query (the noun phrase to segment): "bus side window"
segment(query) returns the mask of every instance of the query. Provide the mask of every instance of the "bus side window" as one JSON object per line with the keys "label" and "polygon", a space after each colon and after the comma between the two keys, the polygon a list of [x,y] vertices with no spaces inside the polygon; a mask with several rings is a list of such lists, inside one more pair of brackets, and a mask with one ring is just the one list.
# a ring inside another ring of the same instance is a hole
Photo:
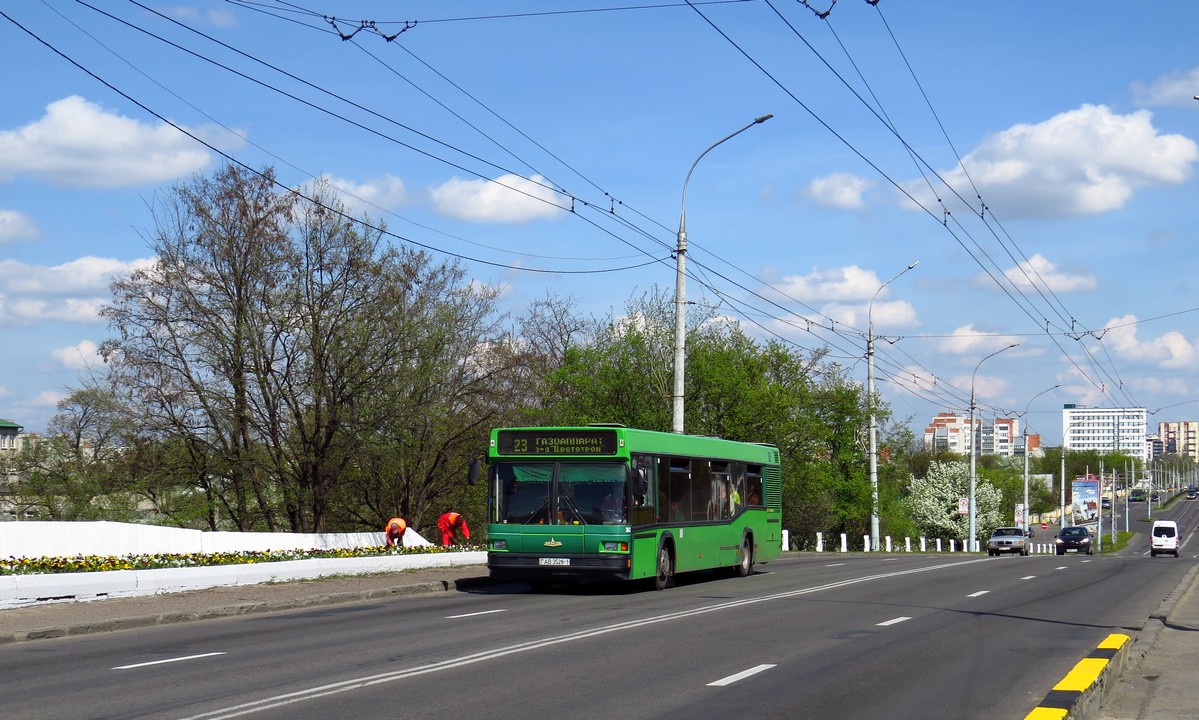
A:
{"label": "bus side window", "polygon": [[712,510],[717,505],[711,480],[709,462],[701,460],[696,460],[691,463],[692,467],[691,482],[691,507],[692,519],[699,521],[704,521],[712,519]]}
{"label": "bus side window", "polygon": [[761,466],[751,465],[747,469],[745,480],[746,490],[746,505],[751,506],[759,507],[763,506],[763,489],[762,470]]}
{"label": "bus side window", "polygon": [[691,462],[685,459],[671,458],[668,465],[669,493],[668,522],[690,521],[692,519],[691,498],[692,487]]}
{"label": "bus side window", "polygon": [[632,499],[632,524],[637,525],[645,525],[655,522],[655,515],[658,509],[658,496],[656,467],[658,458],[651,456],[641,456],[634,459]]}
{"label": "bus side window", "polygon": [[732,499],[733,515],[739,512],[746,506],[746,472],[745,463],[731,463],[732,493]]}

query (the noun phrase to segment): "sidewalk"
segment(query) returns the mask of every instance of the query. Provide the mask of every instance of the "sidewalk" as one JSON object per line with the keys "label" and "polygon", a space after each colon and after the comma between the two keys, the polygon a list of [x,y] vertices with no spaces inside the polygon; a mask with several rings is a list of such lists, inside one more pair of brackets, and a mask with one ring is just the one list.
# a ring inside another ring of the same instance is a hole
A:
{"label": "sidewalk", "polygon": [[213,588],[183,592],[82,602],[62,602],[0,610],[0,644],[87,634],[156,625],[302,608],[421,593],[445,592],[479,586],[488,582],[486,566],[467,565],[454,567],[428,568],[381,574]]}
{"label": "sidewalk", "polygon": [[1199,565],[1190,571],[1150,618],[1136,638],[1123,671],[1105,691],[1098,712],[1091,716],[1091,720],[1191,720],[1199,715],[1199,683],[1196,679],[1196,668],[1199,662]]}

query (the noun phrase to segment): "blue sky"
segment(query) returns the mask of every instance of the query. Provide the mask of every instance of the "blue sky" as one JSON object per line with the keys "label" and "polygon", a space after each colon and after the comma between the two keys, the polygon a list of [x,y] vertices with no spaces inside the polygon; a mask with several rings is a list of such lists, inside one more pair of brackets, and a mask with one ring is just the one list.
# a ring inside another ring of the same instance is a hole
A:
{"label": "blue sky", "polygon": [[[383,220],[397,237],[462,260],[472,279],[502,288],[504,308],[515,315],[548,290],[577,298],[580,311],[603,315],[656,286],[673,293],[675,242],[684,176],[702,150],[763,114],[775,116],[715,148],[697,165],[687,191],[688,298],[741,321],[749,333],[829,352],[864,382],[867,315],[874,319],[879,392],[918,433],[937,411],[968,412],[972,383],[983,415],[1022,413],[1032,403],[1029,428],[1057,444],[1061,403],[1147,407],[1152,422],[1198,418],[1198,269],[1199,57],[1194,53],[1199,7],[1190,2],[901,2],[754,0],[723,2],[287,2],[103,3],[31,0],[1,9],[0,61],[7,70],[0,117],[0,416],[40,432],[65,393],[99,362],[94,352],[110,331],[97,315],[112,277],[147,263],[154,205],[173,184],[215,171],[227,156],[255,168],[273,164],[282,182],[299,187],[321,176],[343,190],[346,204]],[[880,286],[916,260],[919,265],[891,283],[870,303]]]}

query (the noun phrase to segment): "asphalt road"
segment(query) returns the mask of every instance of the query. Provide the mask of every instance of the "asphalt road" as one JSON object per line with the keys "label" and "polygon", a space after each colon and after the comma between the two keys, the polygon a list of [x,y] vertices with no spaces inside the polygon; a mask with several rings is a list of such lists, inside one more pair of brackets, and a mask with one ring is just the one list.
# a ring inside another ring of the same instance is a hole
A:
{"label": "asphalt road", "polygon": [[[1022,718],[1073,665],[1112,630],[1138,628],[1194,561],[1189,539],[1182,559],[1146,557],[1137,546],[1120,557],[807,555],[774,561],[745,580],[704,574],[681,579],[677,587],[660,593],[620,586],[561,589],[538,596],[517,585],[159,627],[0,647],[0,713],[13,718],[342,718],[412,716],[431,718],[489,717],[558,720],[563,717],[681,718],[685,717]],[[1184,526],[1195,526],[1188,507]]]}

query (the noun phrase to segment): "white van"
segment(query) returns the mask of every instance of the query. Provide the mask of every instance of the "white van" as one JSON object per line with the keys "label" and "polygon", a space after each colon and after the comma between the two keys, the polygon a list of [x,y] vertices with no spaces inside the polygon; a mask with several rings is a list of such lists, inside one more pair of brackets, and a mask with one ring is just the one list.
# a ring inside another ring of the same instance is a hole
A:
{"label": "white van", "polygon": [[1155,557],[1160,553],[1168,553],[1178,557],[1181,542],[1177,522],[1170,520],[1158,520],[1153,522],[1151,542],[1151,556]]}

